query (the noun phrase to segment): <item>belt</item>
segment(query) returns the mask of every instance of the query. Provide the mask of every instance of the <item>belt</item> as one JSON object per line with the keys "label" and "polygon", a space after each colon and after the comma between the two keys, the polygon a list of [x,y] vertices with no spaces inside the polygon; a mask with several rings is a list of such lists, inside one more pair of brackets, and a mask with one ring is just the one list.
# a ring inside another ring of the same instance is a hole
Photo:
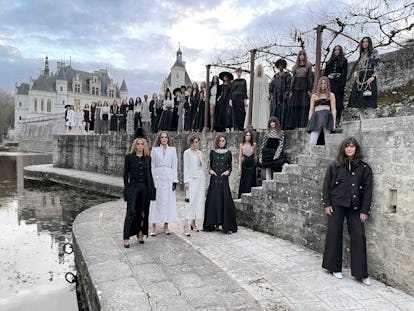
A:
{"label": "belt", "polygon": [[328,105],[319,105],[315,107],[315,111],[328,110],[330,110],[330,106]]}

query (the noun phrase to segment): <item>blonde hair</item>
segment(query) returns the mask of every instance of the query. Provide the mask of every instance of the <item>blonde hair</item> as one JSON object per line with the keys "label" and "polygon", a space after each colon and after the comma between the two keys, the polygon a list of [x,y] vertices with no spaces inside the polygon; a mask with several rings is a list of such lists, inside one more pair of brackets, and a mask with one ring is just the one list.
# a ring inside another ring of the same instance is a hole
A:
{"label": "blonde hair", "polygon": [[161,136],[162,134],[166,134],[168,138],[167,146],[168,145],[169,147],[170,143],[170,137],[167,131],[163,131],[159,132],[154,142],[153,147],[159,147],[161,143]]}
{"label": "blonde hair", "polygon": [[144,147],[144,148],[143,152],[145,156],[148,156],[150,154],[149,149],[148,143],[146,139],[144,138],[135,138],[131,146],[131,150],[130,153],[135,153],[136,151],[136,146],[139,141],[143,141]]}
{"label": "blonde hair", "polygon": [[329,95],[331,91],[330,86],[330,82],[328,78],[329,77],[323,76],[318,80],[317,88],[317,92],[315,93],[319,96],[321,94],[322,94],[321,86],[321,82],[324,81],[326,81],[327,84],[325,93]]}

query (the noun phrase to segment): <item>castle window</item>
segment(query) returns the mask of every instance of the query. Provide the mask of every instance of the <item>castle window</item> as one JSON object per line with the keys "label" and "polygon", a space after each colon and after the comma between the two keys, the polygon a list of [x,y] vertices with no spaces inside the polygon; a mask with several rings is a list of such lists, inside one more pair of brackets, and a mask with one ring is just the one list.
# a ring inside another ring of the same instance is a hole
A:
{"label": "castle window", "polygon": [[45,111],[44,110],[44,101],[45,100],[41,99],[41,112]]}
{"label": "castle window", "polygon": [[19,103],[19,107],[22,107],[22,103],[20,101]]}
{"label": "castle window", "polygon": [[109,96],[109,97],[113,98],[114,96],[114,90],[109,90],[108,94]]}
{"label": "castle window", "polygon": [[74,86],[74,90],[76,93],[80,93],[80,84],[75,84]]}
{"label": "castle window", "polygon": [[22,118],[23,117],[19,116],[19,120],[22,120]]}
{"label": "castle window", "polygon": [[62,93],[63,91],[63,87],[61,85],[60,90]]}
{"label": "castle window", "polygon": [[37,112],[37,98],[35,98],[34,101],[34,111]]}
{"label": "castle window", "polygon": [[91,95],[95,95],[95,87],[92,87],[91,90]]}
{"label": "castle window", "polygon": [[99,95],[99,88],[96,88],[96,95]]}
{"label": "castle window", "polygon": [[47,112],[51,112],[51,99],[48,99],[47,102]]}

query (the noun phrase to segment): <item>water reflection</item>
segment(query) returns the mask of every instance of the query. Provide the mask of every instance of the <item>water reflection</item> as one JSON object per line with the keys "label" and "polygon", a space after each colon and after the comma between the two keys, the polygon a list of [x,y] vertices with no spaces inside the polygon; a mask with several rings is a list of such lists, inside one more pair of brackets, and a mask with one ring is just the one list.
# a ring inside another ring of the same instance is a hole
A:
{"label": "water reflection", "polygon": [[0,226],[2,230],[0,237],[0,271],[2,278],[0,285],[0,310],[78,310],[74,288],[64,280],[64,274],[69,271],[75,271],[73,254],[69,255],[63,253],[63,244],[72,240],[71,233],[71,226],[74,219],[81,211],[91,206],[110,200],[111,198],[92,193],[59,186],[24,182],[23,175],[23,166],[51,161],[50,157],[31,155],[20,155],[6,156],[0,153]]}

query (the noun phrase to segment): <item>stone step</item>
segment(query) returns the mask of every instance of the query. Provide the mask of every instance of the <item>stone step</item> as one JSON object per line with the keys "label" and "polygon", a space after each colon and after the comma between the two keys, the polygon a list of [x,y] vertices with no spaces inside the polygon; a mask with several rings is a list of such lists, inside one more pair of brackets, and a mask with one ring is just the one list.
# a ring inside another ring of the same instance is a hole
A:
{"label": "stone step", "polygon": [[335,145],[339,145],[345,138],[346,137],[345,134],[341,133],[337,133],[333,134],[329,134],[325,136],[325,144],[328,145],[332,144]]}
{"label": "stone step", "polygon": [[312,167],[316,167],[318,163],[318,160],[316,156],[305,155],[301,154],[303,155],[298,155],[298,164],[299,166]]}
{"label": "stone step", "polygon": [[288,164],[288,165],[284,167],[286,175],[287,174],[296,174],[294,175],[300,174],[300,166],[297,164]]}

